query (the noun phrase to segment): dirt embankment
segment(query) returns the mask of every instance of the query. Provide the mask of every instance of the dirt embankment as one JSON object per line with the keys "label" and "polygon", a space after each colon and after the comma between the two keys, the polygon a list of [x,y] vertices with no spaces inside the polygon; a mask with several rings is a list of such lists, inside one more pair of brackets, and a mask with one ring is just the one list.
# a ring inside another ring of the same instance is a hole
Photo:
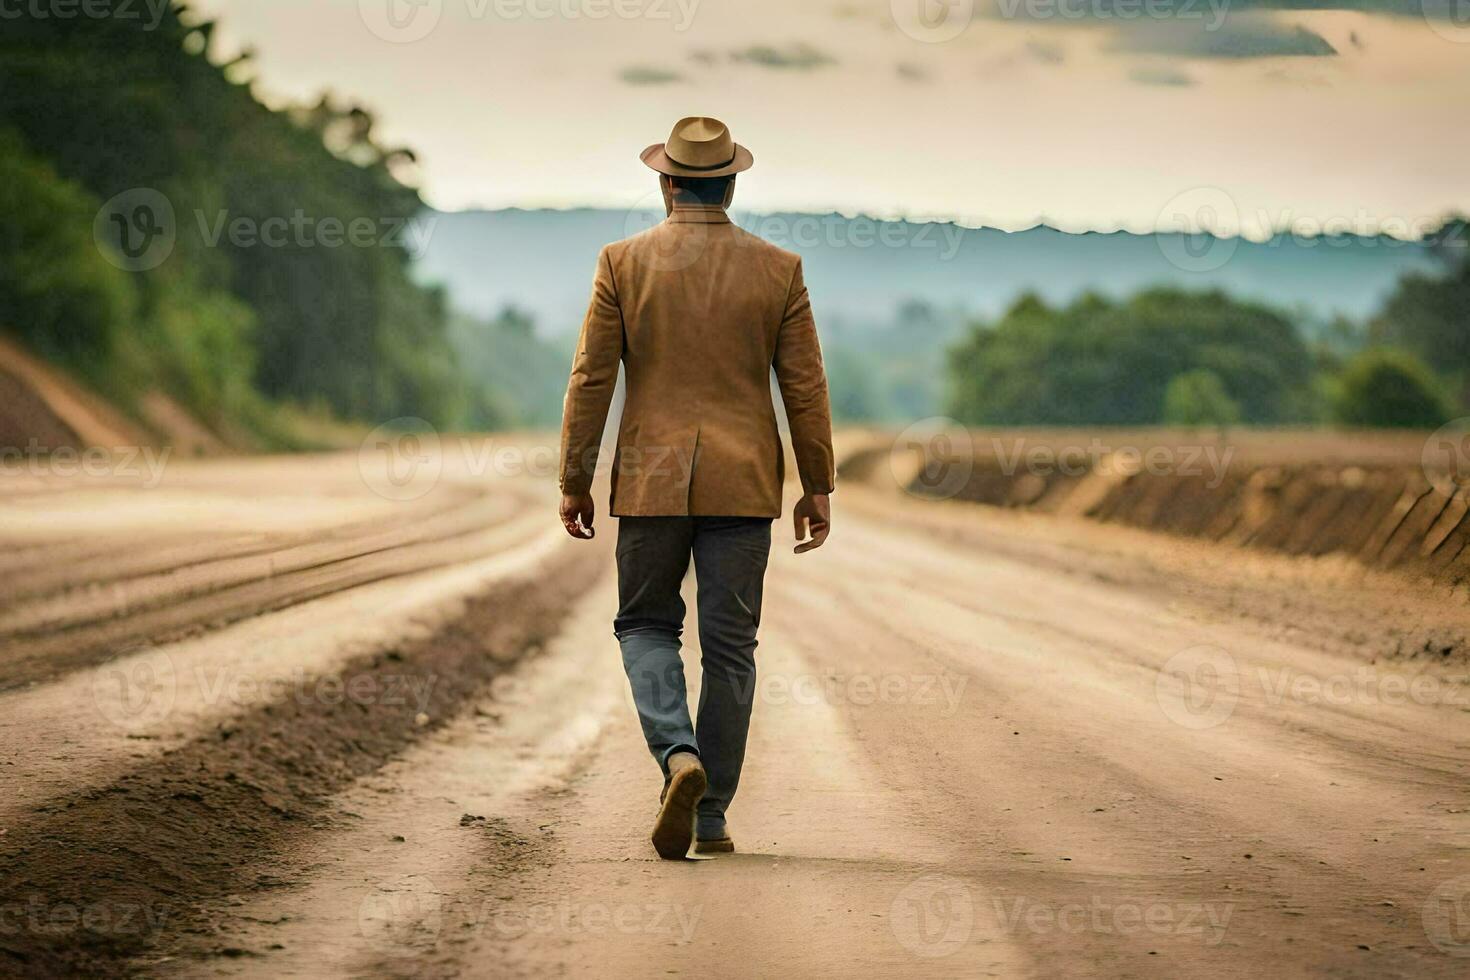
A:
{"label": "dirt embankment", "polygon": [[187,456],[215,455],[226,451],[226,443],[165,394],[156,390],[143,395],[136,407],[139,418],[131,418],[108,401],[7,338],[0,336],[0,450],[29,455],[43,455],[62,450],[100,449],[119,450],[129,447],[168,447]]}
{"label": "dirt embankment", "polygon": [[895,440],[874,439],[845,456],[838,472],[845,479],[890,486],[922,498],[955,500],[1096,520],[1302,556],[1342,555],[1376,568],[1403,570],[1458,588],[1470,578],[1470,489],[1452,473],[1424,466],[1426,434],[1271,432],[1233,433],[1223,438],[1167,430],[1038,432],[937,430]]}

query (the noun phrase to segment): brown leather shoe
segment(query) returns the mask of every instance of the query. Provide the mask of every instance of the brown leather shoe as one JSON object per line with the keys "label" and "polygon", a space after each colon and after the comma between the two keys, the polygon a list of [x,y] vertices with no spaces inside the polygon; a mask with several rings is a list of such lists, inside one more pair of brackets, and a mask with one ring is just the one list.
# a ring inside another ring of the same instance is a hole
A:
{"label": "brown leather shoe", "polygon": [[670,777],[663,794],[660,810],[651,834],[652,843],[660,857],[669,860],[678,860],[686,858],[694,837],[695,810],[707,787],[707,775],[697,756],[690,753],[675,753],[668,761]]}
{"label": "brown leather shoe", "polygon": [[734,853],[735,849],[732,839],[727,836],[721,838],[697,839],[694,846],[694,853],[699,854],[726,853]]}

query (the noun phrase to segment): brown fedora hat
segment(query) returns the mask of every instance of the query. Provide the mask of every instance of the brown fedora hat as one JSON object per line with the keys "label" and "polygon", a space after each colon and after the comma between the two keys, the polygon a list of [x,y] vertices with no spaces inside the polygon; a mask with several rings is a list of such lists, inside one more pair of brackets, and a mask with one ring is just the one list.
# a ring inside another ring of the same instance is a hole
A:
{"label": "brown fedora hat", "polygon": [[667,142],[650,145],[639,155],[646,165],[662,174],[685,177],[717,177],[731,175],[752,167],[753,157],[749,150],[734,142],[725,124],[711,117],[686,117],[676,122]]}

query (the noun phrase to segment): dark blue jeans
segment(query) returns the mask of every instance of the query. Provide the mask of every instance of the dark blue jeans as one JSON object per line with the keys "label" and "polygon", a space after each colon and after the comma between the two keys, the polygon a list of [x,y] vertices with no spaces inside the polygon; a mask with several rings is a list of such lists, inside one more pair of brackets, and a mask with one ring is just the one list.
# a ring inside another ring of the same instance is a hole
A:
{"label": "dark blue jeans", "polygon": [[[617,552],[620,606],[614,626],[647,746],[667,775],[667,758],[678,750],[699,754],[707,773],[710,786],[699,806],[697,832],[702,839],[725,835],[725,812],[736,792],[743,762],[756,681],[754,655],[771,537],[771,519],[738,517],[624,517],[619,520]],[[702,679],[696,726],[691,720],[679,648],[686,609],[679,590],[692,558],[696,572]]]}

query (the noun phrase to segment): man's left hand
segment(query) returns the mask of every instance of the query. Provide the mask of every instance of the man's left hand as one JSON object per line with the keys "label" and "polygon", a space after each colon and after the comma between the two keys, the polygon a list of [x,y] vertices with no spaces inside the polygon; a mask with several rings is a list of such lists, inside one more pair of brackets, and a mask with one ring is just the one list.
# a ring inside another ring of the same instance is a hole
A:
{"label": "man's left hand", "polygon": [[596,535],[593,526],[595,511],[593,497],[589,492],[579,494],[562,494],[560,508],[560,516],[564,527],[572,537],[583,540],[591,539]]}
{"label": "man's left hand", "polygon": [[[794,507],[793,516],[797,540],[804,543],[798,544],[794,550],[796,554],[802,554],[816,549],[822,546],[827,538],[830,530],[830,512],[828,494],[805,494]],[[809,532],[810,540],[804,541]]]}

